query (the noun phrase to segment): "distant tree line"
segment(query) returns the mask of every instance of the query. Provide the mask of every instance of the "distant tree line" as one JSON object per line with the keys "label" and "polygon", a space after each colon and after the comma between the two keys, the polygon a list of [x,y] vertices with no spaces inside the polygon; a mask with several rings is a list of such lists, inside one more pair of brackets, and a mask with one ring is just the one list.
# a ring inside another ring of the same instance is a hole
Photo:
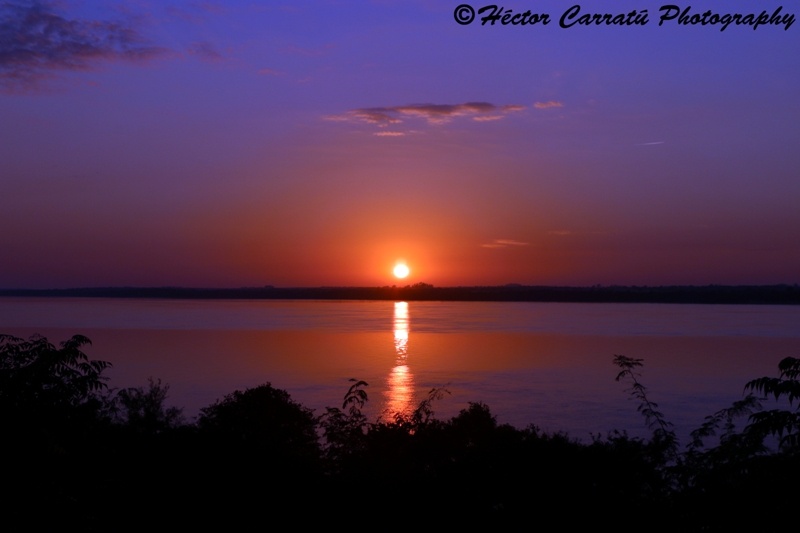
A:
{"label": "distant tree line", "polygon": [[796,284],[758,285],[650,286],[607,286],[599,285],[584,287],[556,286],[533,286],[514,284],[489,286],[438,287],[428,283],[420,282],[404,286],[362,287],[278,287],[274,286],[235,288],[137,287],[112,287],[40,290],[20,289],[0,289],[0,296],[139,298],[194,299],[325,299],[350,300],[466,301],[520,301],[598,303],[680,303],[800,305],[800,287]]}
{"label": "distant tree line", "polygon": [[76,528],[85,531],[107,531],[187,529],[228,530],[319,527],[378,530],[428,530],[469,526],[519,530],[612,529],[618,531],[778,531],[793,517],[798,495],[800,436],[800,360],[788,357],[779,363],[779,376],[758,378],[747,383],[742,400],[707,417],[683,449],[641,380],[642,360],[617,355],[613,361],[652,434],[647,440],[612,431],[583,444],[562,433],[544,433],[533,424],[523,429],[497,423],[487,404],[473,403],[449,420],[437,420],[433,408],[448,392],[435,388],[412,412],[388,414],[372,422],[364,414],[368,384],[354,379],[341,404],[315,413],[269,383],[230,394],[202,409],[196,422],[186,422],[181,410],[167,405],[169,385],[151,379],[144,387],[110,389],[104,372],[111,363],[89,359],[82,349],[90,340],[77,335],[56,346],[40,335],[26,339],[0,334],[0,450],[3,460],[0,497],[5,531],[47,531]]}

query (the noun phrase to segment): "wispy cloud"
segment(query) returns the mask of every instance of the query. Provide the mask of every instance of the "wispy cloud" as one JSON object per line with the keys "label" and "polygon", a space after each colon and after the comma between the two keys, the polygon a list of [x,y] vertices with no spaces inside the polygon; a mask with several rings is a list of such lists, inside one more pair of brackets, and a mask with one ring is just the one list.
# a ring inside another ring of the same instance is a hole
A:
{"label": "wispy cloud", "polygon": [[547,109],[560,108],[564,106],[563,102],[551,100],[544,102],[535,102],[533,106],[536,109]]}
{"label": "wispy cloud", "polygon": [[528,246],[530,243],[507,239],[497,239],[489,243],[480,244],[482,248],[498,248],[515,247]]}
{"label": "wispy cloud", "polygon": [[479,122],[485,122],[499,120],[505,117],[503,116],[505,115],[484,115],[480,116],[477,116],[472,119]]}
{"label": "wispy cloud", "polygon": [[38,86],[42,80],[54,77],[56,71],[87,70],[95,68],[100,61],[137,61],[149,59],[163,53],[164,49],[147,44],[134,27],[127,23],[92,20],[69,19],[58,13],[53,3],[47,1],[17,2],[0,2],[0,87],[7,90],[28,89]]}
{"label": "wispy cloud", "polygon": [[355,109],[342,114],[324,117],[329,120],[368,123],[383,127],[402,123],[409,119],[421,119],[426,121],[430,124],[441,124],[462,116],[477,121],[489,121],[502,119],[509,114],[523,110],[526,106],[518,105],[506,105],[500,106],[486,102],[468,102],[461,104],[415,104],[399,106],[363,108]]}

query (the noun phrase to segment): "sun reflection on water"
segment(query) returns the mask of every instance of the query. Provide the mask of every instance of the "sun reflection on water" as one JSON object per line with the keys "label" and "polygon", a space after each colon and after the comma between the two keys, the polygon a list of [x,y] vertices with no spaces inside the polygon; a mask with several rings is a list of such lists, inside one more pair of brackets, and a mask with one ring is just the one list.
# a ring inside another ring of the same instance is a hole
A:
{"label": "sun reflection on water", "polygon": [[407,302],[395,302],[393,327],[395,352],[395,363],[387,379],[387,411],[389,416],[410,412],[414,398],[413,375],[408,365],[409,345],[409,311]]}

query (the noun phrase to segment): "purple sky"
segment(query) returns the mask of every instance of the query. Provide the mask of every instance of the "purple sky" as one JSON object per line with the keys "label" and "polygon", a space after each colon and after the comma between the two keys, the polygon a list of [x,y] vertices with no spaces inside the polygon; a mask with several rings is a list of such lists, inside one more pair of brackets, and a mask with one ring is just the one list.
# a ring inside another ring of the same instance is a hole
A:
{"label": "purple sky", "polygon": [[[559,18],[574,2],[504,2],[506,9],[550,14],[549,25],[458,25],[453,16],[459,1],[428,0],[320,1],[91,1],[0,2],[0,289],[100,286],[293,286],[393,284],[392,267],[401,259],[412,269],[404,283],[424,282],[442,286],[492,284],[763,284],[800,282],[800,24],[751,26],[658,25],[660,1],[598,0],[581,4],[583,13],[649,12],[648,25],[559,28]],[[693,0],[691,12],[758,13],[800,14],[797,3]]]}

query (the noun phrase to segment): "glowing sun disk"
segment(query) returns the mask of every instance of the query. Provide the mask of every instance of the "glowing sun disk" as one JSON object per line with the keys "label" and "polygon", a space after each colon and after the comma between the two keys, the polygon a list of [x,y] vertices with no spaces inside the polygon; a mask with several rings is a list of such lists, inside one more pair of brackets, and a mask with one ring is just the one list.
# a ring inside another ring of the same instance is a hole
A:
{"label": "glowing sun disk", "polygon": [[408,266],[402,263],[399,263],[394,266],[393,272],[394,276],[398,278],[404,278],[408,276],[410,272]]}

